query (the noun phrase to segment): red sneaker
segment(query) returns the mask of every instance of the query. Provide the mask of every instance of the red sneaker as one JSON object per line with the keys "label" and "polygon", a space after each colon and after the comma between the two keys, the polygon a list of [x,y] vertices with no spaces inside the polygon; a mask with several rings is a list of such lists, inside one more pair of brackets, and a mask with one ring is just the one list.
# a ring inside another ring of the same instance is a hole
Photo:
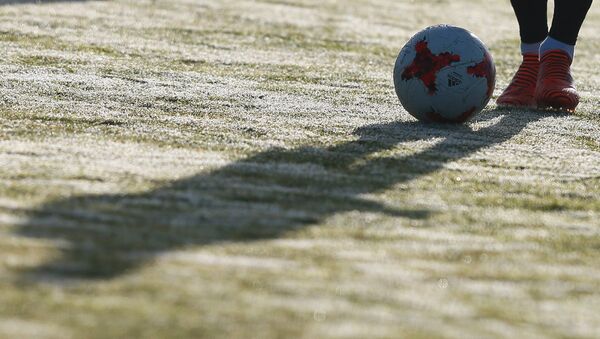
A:
{"label": "red sneaker", "polygon": [[540,63],[538,54],[531,53],[523,54],[523,60],[519,68],[508,86],[498,98],[496,102],[498,106],[519,107],[523,107],[532,108],[536,107],[535,93],[539,67]]}
{"label": "red sneaker", "polygon": [[540,68],[535,96],[536,101],[539,108],[551,108],[573,112],[578,104],[580,98],[573,84],[573,79],[570,72],[571,58],[567,53],[561,50],[550,50],[542,55],[540,63]]}

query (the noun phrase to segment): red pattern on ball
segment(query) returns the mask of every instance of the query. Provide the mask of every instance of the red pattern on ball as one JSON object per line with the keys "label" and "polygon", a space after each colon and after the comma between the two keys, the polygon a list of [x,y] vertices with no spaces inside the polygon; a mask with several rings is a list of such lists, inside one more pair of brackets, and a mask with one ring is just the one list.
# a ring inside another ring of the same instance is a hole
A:
{"label": "red pattern on ball", "polygon": [[427,40],[422,40],[415,45],[416,55],[411,65],[407,66],[402,75],[402,80],[409,80],[415,78],[415,77],[421,80],[427,88],[429,95],[434,95],[437,90],[435,82],[437,74],[441,69],[450,65],[451,63],[460,61],[460,56],[447,52],[434,55],[429,48]]}

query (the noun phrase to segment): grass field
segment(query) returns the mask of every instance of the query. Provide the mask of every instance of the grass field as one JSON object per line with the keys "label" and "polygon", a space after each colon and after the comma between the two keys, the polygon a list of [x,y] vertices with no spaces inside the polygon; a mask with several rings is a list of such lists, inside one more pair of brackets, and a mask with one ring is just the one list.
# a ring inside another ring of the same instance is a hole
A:
{"label": "grass field", "polygon": [[498,71],[496,98],[519,63],[517,26],[508,1],[466,0],[185,0],[49,1],[45,4],[14,0],[0,3],[0,338],[173,338],[196,337],[317,338],[465,338],[518,337],[595,338],[600,334],[600,41],[600,7],[595,2],[583,29],[573,69],[583,101],[575,115],[499,109],[493,103],[469,124],[457,126],[419,124],[401,109],[393,90],[392,70],[398,50],[413,33],[430,24],[449,23],[471,29],[489,45]]}

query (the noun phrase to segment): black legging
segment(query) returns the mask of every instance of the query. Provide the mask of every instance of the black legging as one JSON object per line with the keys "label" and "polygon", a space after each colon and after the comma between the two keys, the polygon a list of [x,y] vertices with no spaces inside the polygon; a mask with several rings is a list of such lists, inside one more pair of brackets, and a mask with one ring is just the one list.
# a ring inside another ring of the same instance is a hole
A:
{"label": "black legging", "polygon": [[555,0],[555,8],[551,28],[548,33],[547,14],[547,0],[511,0],[520,28],[521,41],[525,43],[536,43],[542,41],[548,36],[567,44],[575,45],[580,29],[593,0]]}

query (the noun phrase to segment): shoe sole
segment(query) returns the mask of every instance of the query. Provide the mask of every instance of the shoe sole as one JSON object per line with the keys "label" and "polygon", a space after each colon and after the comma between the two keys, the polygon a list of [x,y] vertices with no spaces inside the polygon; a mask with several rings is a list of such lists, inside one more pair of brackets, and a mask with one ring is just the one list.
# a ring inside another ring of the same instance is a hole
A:
{"label": "shoe sole", "polygon": [[541,109],[552,109],[565,111],[570,112],[574,112],[579,102],[579,96],[576,94],[563,91],[547,91],[547,92],[540,94],[536,100],[537,102],[537,107]]}

